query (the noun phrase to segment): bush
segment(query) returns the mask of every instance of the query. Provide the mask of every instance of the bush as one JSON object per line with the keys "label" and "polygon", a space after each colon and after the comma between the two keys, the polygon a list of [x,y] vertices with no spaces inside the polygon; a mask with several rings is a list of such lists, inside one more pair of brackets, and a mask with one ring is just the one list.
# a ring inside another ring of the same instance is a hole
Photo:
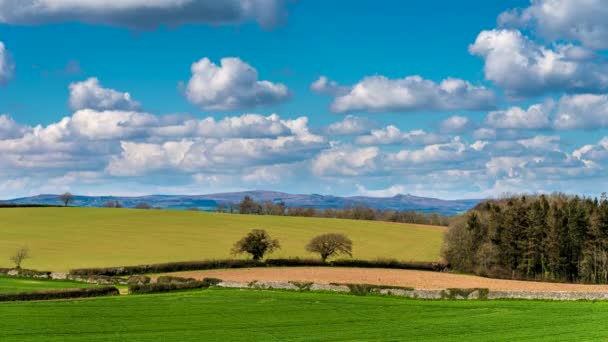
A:
{"label": "bush", "polygon": [[267,259],[264,264],[270,267],[288,267],[309,266],[328,266],[328,264],[318,259],[311,259],[289,258],[284,259]]}
{"label": "bush", "polygon": [[217,278],[207,277],[202,280],[203,284],[207,287],[216,286],[224,280]]}
{"label": "bush", "polygon": [[489,289],[485,288],[470,288],[466,289],[462,288],[450,288],[441,291],[441,299],[456,299],[459,297],[467,299],[476,291],[478,292],[478,299],[487,299],[489,293]]}
{"label": "bush", "polygon": [[116,287],[110,286],[104,287],[97,287],[74,289],[29,292],[11,293],[0,293],[0,302],[13,301],[49,300],[60,299],[82,298],[102,296],[115,295],[119,295],[119,291]]}
{"label": "bush", "polygon": [[99,268],[95,268],[75,269],[70,271],[70,274],[76,276],[89,276],[93,275],[108,276],[121,276],[137,274],[160,273],[168,273],[172,272],[217,269],[243,268],[260,267],[276,267],[325,266],[348,267],[374,268],[407,269],[435,271],[444,271],[449,267],[445,264],[433,262],[405,262],[394,260],[378,260],[374,261],[358,260],[337,260],[326,263],[318,259],[286,258],[288,259],[268,259],[264,261],[246,260],[211,260],[179,262],[131,266]]}
{"label": "bush", "polygon": [[449,267],[445,264],[434,262],[406,262],[387,259],[385,260],[381,259],[373,261],[361,260],[337,260],[329,262],[332,266],[349,267],[372,268],[404,269],[438,271],[444,271]]}
{"label": "bush", "polygon": [[297,287],[299,291],[310,291],[312,286],[315,283],[311,282],[307,282],[293,281],[289,281],[289,283]]}
{"label": "bush", "polygon": [[380,293],[381,290],[388,290],[392,289],[399,290],[412,291],[415,289],[412,287],[394,286],[386,285],[364,284],[340,283],[331,283],[331,285],[340,286],[347,286],[352,294],[357,295],[361,295],[363,296],[369,294],[376,293]]}
{"label": "bush", "polygon": [[127,283],[128,284],[130,285],[135,284],[146,284],[150,283],[151,280],[150,277],[143,275],[132,275],[128,278]]}
{"label": "bush", "polygon": [[157,283],[144,284],[138,285],[140,284],[129,285],[129,294],[138,294],[159,293],[183,290],[196,289],[207,288],[211,286],[217,285],[222,280],[213,278],[206,278],[202,281],[192,280],[193,281],[181,282]]}
{"label": "bush", "polygon": [[177,283],[185,283],[197,280],[193,278],[188,278],[172,276],[159,276],[156,281],[156,283],[162,284]]}
{"label": "bush", "polygon": [[234,260],[229,259],[225,260],[213,260],[193,261],[143,265],[116,267],[75,269],[70,271],[70,275],[94,275],[117,276],[122,276],[136,274],[163,273],[198,270],[217,269],[243,268],[265,266],[263,262],[251,260]]}

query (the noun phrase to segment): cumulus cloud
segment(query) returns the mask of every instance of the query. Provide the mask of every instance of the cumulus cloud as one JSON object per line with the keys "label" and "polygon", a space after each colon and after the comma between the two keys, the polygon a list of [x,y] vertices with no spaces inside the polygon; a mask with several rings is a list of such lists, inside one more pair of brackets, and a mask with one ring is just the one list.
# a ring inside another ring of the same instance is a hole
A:
{"label": "cumulus cloud", "polygon": [[325,134],[332,136],[348,136],[361,134],[368,133],[375,125],[372,121],[366,118],[362,117],[358,117],[351,115],[347,115],[343,120],[331,124],[325,128]]}
{"label": "cumulus cloud", "polygon": [[432,133],[428,133],[423,130],[413,130],[409,132],[401,132],[400,129],[393,125],[390,125],[382,129],[372,130],[370,134],[357,137],[355,141],[357,144],[364,145],[387,145],[392,144],[415,145],[428,145],[450,141],[449,137],[444,136]]}
{"label": "cumulus cloud", "polygon": [[473,44],[469,46],[469,50],[472,54],[482,57],[485,62],[484,70],[486,79],[493,82],[504,90],[508,95],[516,97],[528,97],[556,91],[581,92],[600,92],[608,89],[608,60],[588,49],[570,44],[556,44],[551,48],[544,47],[530,40],[519,31],[501,29],[497,30],[482,31]]}
{"label": "cumulus cloud", "polygon": [[380,157],[381,153],[378,147],[357,148],[350,146],[337,146],[323,151],[315,157],[312,163],[312,170],[315,175],[322,176],[356,176],[368,174],[376,172],[379,167]]}
{"label": "cumulus cloud", "polygon": [[470,129],[474,126],[472,122],[467,117],[455,115],[446,119],[440,123],[439,128],[440,132],[445,133],[462,133]]}
{"label": "cumulus cloud", "polygon": [[576,41],[595,49],[608,49],[608,23],[606,19],[608,15],[608,8],[603,0],[532,0],[530,6],[523,9],[515,9],[504,12],[500,15],[498,21],[501,26],[530,29],[539,35],[551,41],[562,40]]}
{"label": "cumulus cloud", "polygon": [[33,25],[76,21],[85,23],[121,26],[142,29],[150,29],[162,25],[174,26],[186,24],[206,24],[213,25],[236,24],[254,20],[264,27],[270,28],[282,22],[286,16],[286,4],[284,0],[127,0],[89,0],[85,1],[75,0],[0,0],[0,22],[10,24]]}
{"label": "cumulus cloud", "polygon": [[411,76],[394,80],[383,76],[369,76],[352,86],[346,88],[322,78],[315,82],[311,87],[319,92],[335,96],[330,109],[335,112],[407,112],[419,110],[438,111],[461,110],[477,110],[490,109],[495,106],[496,97],[494,92],[482,86],[475,86],[464,80],[453,78],[448,78],[438,83],[418,76]]}
{"label": "cumulus cloud", "polygon": [[320,76],[317,80],[310,85],[310,89],[316,93],[328,95],[333,96],[337,96],[344,95],[349,92],[349,88],[344,86],[340,86],[337,82],[330,80],[325,76]]}
{"label": "cumulus cloud", "polygon": [[559,100],[559,105],[554,124],[557,129],[596,129],[608,127],[608,95],[580,94],[582,95],[565,95]]}
{"label": "cumulus cloud", "polygon": [[16,123],[13,118],[6,114],[2,114],[0,117],[0,140],[10,139],[17,138],[22,136],[26,133],[32,129],[27,126]]}
{"label": "cumulus cloud", "polygon": [[527,110],[519,107],[512,107],[505,110],[493,111],[489,113],[486,118],[486,125],[492,128],[505,129],[542,129],[551,127],[550,117],[552,106],[551,102],[543,105],[539,104],[531,105]]}
{"label": "cumulus cloud", "polygon": [[251,108],[276,104],[288,100],[290,93],[285,85],[264,80],[259,80],[257,70],[250,65],[237,58],[222,58],[219,66],[213,63],[206,57],[193,64],[191,68],[192,75],[185,90],[185,95],[190,102],[206,110],[213,110],[226,111]]}
{"label": "cumulus cloud", "polygon": [[2,41],[0,41],[0,86],[5,84],[13,77],[15,66],[11,56],[9,52]]}
{"label": "cumulus cloud", "polygon": [[84,81],[71,83],[69,87],[70,92],[69,99],[70,108],[74,110],[86,109],[103,110],[134,110],[139,108],[141,104],[131,99],[129,92],[121,92],[111,89],[102,87],[102,86],[97,78],[92,77]]}

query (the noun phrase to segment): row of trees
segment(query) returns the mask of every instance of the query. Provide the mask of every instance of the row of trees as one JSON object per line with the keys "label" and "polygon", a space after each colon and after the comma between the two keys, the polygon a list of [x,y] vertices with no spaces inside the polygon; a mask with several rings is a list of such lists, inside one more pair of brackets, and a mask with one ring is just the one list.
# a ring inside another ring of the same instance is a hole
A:
{"label": "row of trees", "polygon": [[384,210],[375,209],[364,206],[355,206],[343,209],[335,209],[331,208],[323,209],[317,209],[309,207],[287,207],[283,201],[275,203],[271,201],[261,202],[257,202],[247,195],[238,205],[221,203],[217,206],[216,211],[223,212],[246,214],[288,216],[339,218],[347,219],[384,221],[405,223],[424,224],[447,226],[449,224],[451,217],[440,215],[436,213],[429,214],[412,211]]}
{"label": "row of trees", "polygon": [[[278,240],[271,238],[269,234],[264,230],[258,229],[254,229],[244,237],[235,243],[232,249],[232,255],[245,254],[250,254],[253,260],[261,260],[267,254],[280,249],[280,244]],[[307,251],[318,254],[324,262],[330,257],[341,255],[345,255],[352,256],[352,249],[353,243],[345,234],[332,233],[315,236],[306,246]]]}
{"label": "row of trees", "polygon": [[608,283],[608,200],[605,194],[599,199],[575,197],[559,194],[555,194],[550,196],[516,196],[482,203],[464,215],[454,219],[446,236],[443,251],[444,257],[453,269],[487,276],[558,281],[568,281],[594,283]]}

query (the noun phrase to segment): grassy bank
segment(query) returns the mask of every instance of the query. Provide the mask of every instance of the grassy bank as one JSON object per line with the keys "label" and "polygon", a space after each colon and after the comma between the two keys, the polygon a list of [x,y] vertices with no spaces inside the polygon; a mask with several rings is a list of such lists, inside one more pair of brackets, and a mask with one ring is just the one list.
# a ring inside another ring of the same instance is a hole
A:
{"label": "grassy bank", "polygon": [[28,292],[37,291],[63,289],[69,289],[82,288],[96,286],[96,285],[70,281],[56,280],[50,280],[30,278],[21,278],[5,276],[0,276],[0,293]]}
{"label": "grassy bank", "polygon": [[23,264],[29,268],[63,271],[73,268],[140,264],[230,257],[230,249],[235,241],[254,228],[266,229],[272,236],[280,240],[282,248],[271,257],[314,257],[303,248],[310,238],[321,233],[336,232],[347,234],[354,242],[354,258],[363,259],[389,258],[412,261],[433,261],[439,259],[439,253],[444,231],[437,228],[382,222],[316,218],[238,215],[200,212],[118,209],[70,208],[17,208],[0,210],[0,265],[9,266],[8,256],[21,246],[28,246],[33,257]]}
{"label": "grassy bank", "polygon": [[600,340],[608,338],[608,329],[601,323],[608,319],[608,303],[595,302],[487,301],[428,301],[376,296],[362,297],[339,294],[217,289],[158,295],[127,296],[68,301],[13,303],[0,304],[0,341],[95,341],[118,340],[139,341],[160,340],[190,341],[213,340],[289,340],[293,341],[336,340],[452,340],[457,341],[480,340],[507,341],[520,340]]}

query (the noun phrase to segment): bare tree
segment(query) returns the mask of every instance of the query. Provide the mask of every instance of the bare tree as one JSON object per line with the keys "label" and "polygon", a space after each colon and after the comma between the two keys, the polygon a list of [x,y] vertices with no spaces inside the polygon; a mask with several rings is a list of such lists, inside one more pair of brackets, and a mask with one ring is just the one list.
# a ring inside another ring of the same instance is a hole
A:
{"label": "bare tree", "polygon": [[352,242],[345,234],[332,233],[317,236],[310,240],[306,247],[307,251],[320,254],[321,258],[324,262],[330,257],[341,254],[346,254],[352,257]]}
{"label": "bare tree", "polygon": [[263,258],[265,254],[270,253],[281,248],[278,240],[271,238],[265,230],[258,229],[254,229],[240,240],[235,243],[232,250],[232,254],[236,255],[238,254],[247,253],[251,255],[254,260],[259,260]]}
{"label": "bare tree", "polygon": [[10,259],[15,265],[16,270],[21,268],[21,266],[22,262],[27,259],[30,258],[29,249],[25,247],[23,247],[19,249],[10,257]]}
{"label": "bare tree", "polygon": [[69,203],[73,201],[74,197],[70,192],[67,192],[59,196],[59,199],[65,204],[63,205],[67,207]]}
{"label": "bare tree", "polygon": [[103,207],[108,208],[122,208],[122,207],[121,203],[117,200],[113,201],[111,200],[104,203]]}

